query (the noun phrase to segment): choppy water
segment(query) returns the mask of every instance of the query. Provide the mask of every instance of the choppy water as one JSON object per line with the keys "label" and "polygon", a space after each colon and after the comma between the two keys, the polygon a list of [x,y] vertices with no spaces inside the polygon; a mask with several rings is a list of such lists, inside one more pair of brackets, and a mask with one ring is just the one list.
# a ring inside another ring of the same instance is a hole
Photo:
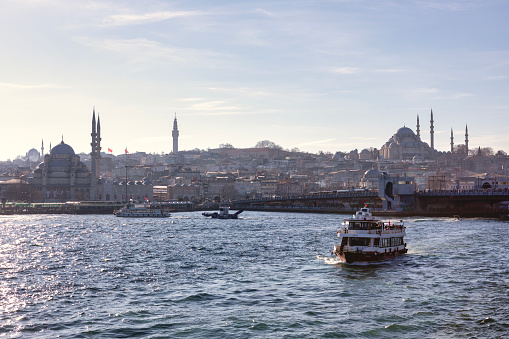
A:
{"label": "choppy water", "polygon": [[370,338],[500,338],[509,336],[509,223],[490,220],[406,219],[409,253],[390,262],[373,265],[348,265],[336,262],[330,255],[341,216],[333,215],[245,212],[240,220],[211,220],[193,212],[176,214],[168,219],[126,219],[109,216],[36,215],[28,216],[0,216],[0,335],[8,337],[63,338],[179,337],[208,338],[212,337],[233,338],[255,337]]}

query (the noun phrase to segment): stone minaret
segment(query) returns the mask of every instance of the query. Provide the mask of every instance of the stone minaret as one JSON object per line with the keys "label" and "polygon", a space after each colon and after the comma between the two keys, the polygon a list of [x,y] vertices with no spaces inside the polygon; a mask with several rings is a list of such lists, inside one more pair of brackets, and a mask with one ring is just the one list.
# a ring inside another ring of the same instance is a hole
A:
{"label": "stone minaret", "polygon": [[91,179],[90,200],[97,200],[97,153],[98,155],[97,148],[97,141],[98,137],[96,121],[95,114],[95,106],[93,110],[92,126],[92,130],[91,137],[92,137],[91,144]]}
{"label": "stone minaret", "polygon": [[453,130],[451,127],[451,138],[450,136],[451,142],[450,141],[451,148],[451,153],[455,152],[454,151],[454,143]]}
{"label": "stone minaret", "polygon": [[172,133],[173,141],[173,149],[172,153],[175,155],[178,155],[178,141],[179,133],[177,123],[176,112],[174,120]]}
{"label": "stone minaret", "polygon": [[97,122],[97,128],[96,147],[96,176],[99,177],[100,175],[99,160],[101,157],[101,139],[102,141],[101,134],[100,118],[98,113]]}
{"label": "stone minaret", "polygon": [[434,151],[434,127],[433,122],[434,124],[433,115],[432,109],[431,109],[430,132],[430,146],[433,153]]}
{"label": "stone minaret", "polygon": [[430,123],[431,123],[429,132],[430,136],[430,143],[431,151],[435,151],[435,140],[434,136],[435,132],[433,130],[434,126],[433,125],[433,109],[431,109],[431,118]]}
{"label": "stone minaret", "polygon": [[42,139],[41,148],[41,159],[44,159],[44,143]]}
{"label": "stone minaret", "polygon": [[420,141],[420,128],[419,115],[417,115],[417,127],[416,125],[417,129],[416,130],[417,136],[419,139]]}
{"label": "stone minaret", "polygon": [[466,124],[465,135],[465,149],[466,147],[465,153],[466,151],[466,156],[468,156],[468,140],[469,142],[468,137],[468,127]]}

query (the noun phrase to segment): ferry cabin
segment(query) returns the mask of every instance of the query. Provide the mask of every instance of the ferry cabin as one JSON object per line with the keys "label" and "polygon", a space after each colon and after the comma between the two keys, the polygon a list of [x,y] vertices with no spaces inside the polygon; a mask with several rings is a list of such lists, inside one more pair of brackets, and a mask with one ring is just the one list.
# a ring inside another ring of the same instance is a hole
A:
{"label": "ferry cabin", "polygon": [[383,249],[382,251],[378,250],[380,252],[391,252],[400,250],[404,248],[404,226],[400,223],[383,222],[376,220],[359,220],[345,219],[345,226],[338,231],[338,234],[341,238],[341,251],[357,251],[361,249],[365,251]]}

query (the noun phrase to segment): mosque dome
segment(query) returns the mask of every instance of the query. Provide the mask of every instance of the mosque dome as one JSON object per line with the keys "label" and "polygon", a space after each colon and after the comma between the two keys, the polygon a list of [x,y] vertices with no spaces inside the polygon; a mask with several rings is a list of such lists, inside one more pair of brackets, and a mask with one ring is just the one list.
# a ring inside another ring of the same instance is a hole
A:
{"label": "mosque dome", "polygon": [[396,133],[396,135],[400,137],[411,136],[415,136],[414,132],[409,128],[407,127],[400,127]]}
{"label": "mosque dome", "polygon": [[364,178],[375,178],[379,177],[381,173],[377,170],[375,169],[369,169],[371,170],[367,170],[364,174]]}
{"label": "mosque dome", "polygon": [[34,162],[38,161],[40,158],[40,152],[33,148],[27,152],[27,159],[28,157],[29,161]]}
{"label": "mosque dome", "polygon": [[61,143],[56,146],[52,148],[50,154],[53,155],[75,155],[75,153],[72,147],[66,144],[62,141]]}

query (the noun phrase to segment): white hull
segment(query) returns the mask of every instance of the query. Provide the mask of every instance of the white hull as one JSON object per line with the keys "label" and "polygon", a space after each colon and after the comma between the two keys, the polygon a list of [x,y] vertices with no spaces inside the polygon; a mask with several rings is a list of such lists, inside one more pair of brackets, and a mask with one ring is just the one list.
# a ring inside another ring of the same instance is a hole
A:
{"label": "white hull", "polygon": [[114,212],[114,215],[118,217],[142,218],[164,218],[172,216],[169,211],[162,209],[147,208],[142,205],[138,206],[129,205]]}

